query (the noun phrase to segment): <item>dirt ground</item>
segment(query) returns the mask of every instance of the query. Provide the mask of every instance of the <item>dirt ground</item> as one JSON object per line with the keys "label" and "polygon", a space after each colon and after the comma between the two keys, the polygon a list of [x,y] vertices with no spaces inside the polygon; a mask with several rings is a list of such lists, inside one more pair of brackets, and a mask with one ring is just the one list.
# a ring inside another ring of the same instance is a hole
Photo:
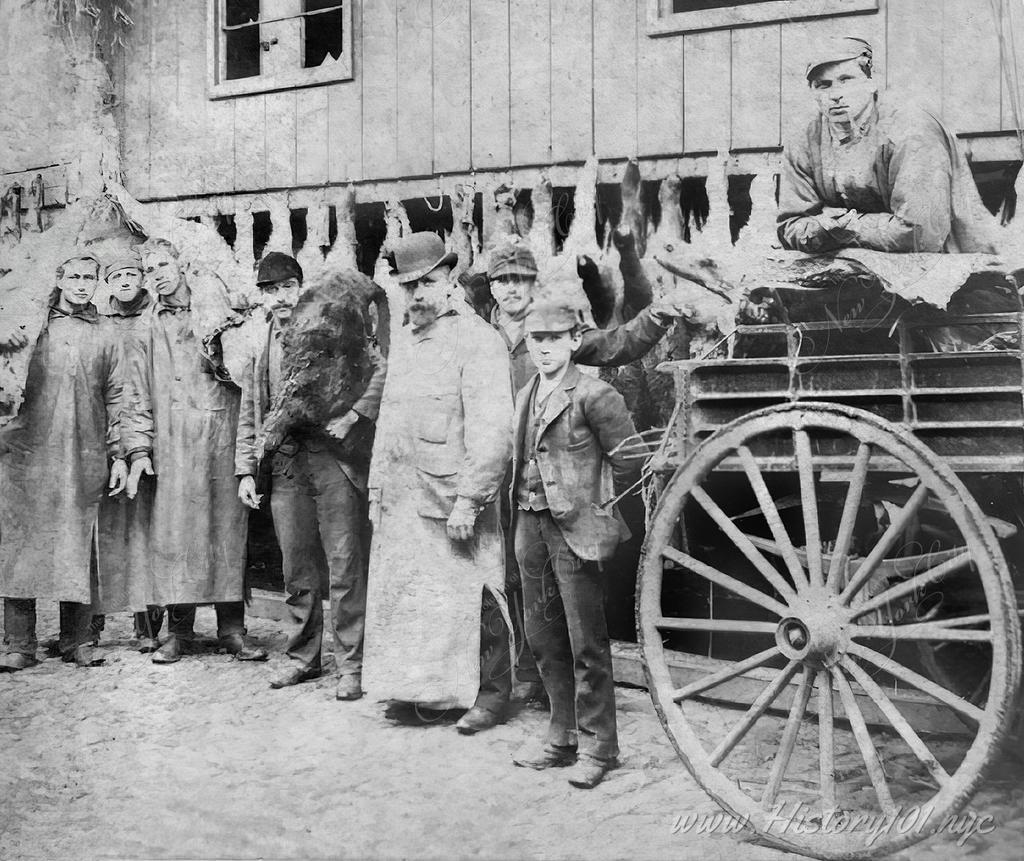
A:
{"label": "dirt ground", "polygon": [[[677,817],[691,813],[715,813],[719,809],[692,780],[672,750],[644,690],[618,688],[622,766],[591,792],[571,788],[557,769],[541,773],[513,767],[509,757],[525,739],[542,731],[544,714],[520,710],[505,725],[475,737],[458,736],[450,720],[428,728],[397,725],[383,718],[383,705],[367,698],[353,703],[335,702],[332,677],[275,692],[267,680],[284,665],[282,625],[250,619],[250,633],[273,653],[268,664],[243,664],[213,653],[187,657],[174,666],[156,666],[130,647],[130,619],[110,617],[103,641],[104,666],[84,671],[51,659],[32,671],[0,676],[0,859],[200,858],[573,858],[774,859],[792,857],[724,834],[678,834]],[[1019,768],[995,775],[976,798],[975,807],[995,816],[996,829],[957,848],[954,837],[935,838],[897,856],[913,861],[968,855],[1000,861],[1019,858],[1024,839],[1024,794]],[[215,626],[212,611],[200,610],[196,630],[212,635]],[[41,612],[40,634],[53,630],[54,617]],[[717,710],[707,707],[707,722],[715,723]]]}

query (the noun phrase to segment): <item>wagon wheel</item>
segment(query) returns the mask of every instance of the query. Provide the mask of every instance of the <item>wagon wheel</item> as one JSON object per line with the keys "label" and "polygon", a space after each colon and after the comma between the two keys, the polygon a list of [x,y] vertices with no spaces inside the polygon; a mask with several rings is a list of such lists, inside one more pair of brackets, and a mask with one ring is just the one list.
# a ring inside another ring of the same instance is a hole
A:
{"label": "wagon wheel", "polygon": [[[976,503],[953,472],[916,439],[870,413],[837,405],[805,403],[770,408],[741,418],[712,435],[680,467],[663,493],[644,546],[637,596],[638,629],[650,691],[663,726],[694,779],[736,820],[779,848],[823,859],[853,859],[887,854],[933,833],[970,798],[1006,729],[1020,674],[1020,637],[1009,574],[998,543]],[[974,704],[907,665],[916,661],[915,643],[946,642],[986,644],[990,677],[984,703]],[[749,642],[749,656],[680,687],[670,675],[663,638],[681,632],[713,632],[716,638]],[[943,508],[955,527],[942,561],[880,579],[906,551],[898,542],[926,503]],[[985,601],[985,611],[930,622],[898,611],[952,574],[970,577]],[[865,539],[858,524],[869,471],[909,483],[909,495],[884,528]],[[663,590],[682,577],[701,580],[731,603],[724,619],[671,616],[662,603]],[[950,709],[972,729],[964,741],[921,736],[907,717],[915,703],[943,716]],[[735,720],[702,702],[741,678],[758,683],[750,706]],[[725,512],[750,508],[734,482],[716,501],[714,482],[728,469],[743,482],[763,514],[761,533]],[[846,484],[838,512],[821,506],[823,470]],[[786,481],[797,488],[802,505],[779,513],[771,489]],[[716,538],[743,561],[728,573],[715,566],[711,546]],[[685,552],[673,545],[683,516],[702,518]],[[896,824],[878,834],[879,816],[890,817]]]}

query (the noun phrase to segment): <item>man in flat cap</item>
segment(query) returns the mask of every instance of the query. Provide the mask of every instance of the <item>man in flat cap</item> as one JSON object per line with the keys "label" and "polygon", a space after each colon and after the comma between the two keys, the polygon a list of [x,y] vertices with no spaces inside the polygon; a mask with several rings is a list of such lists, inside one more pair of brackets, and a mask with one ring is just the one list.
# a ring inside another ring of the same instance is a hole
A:
{"label": "man in flat cap", "polygon": [[[366,591],[366,484],[370,458],[353,441],[360,434],[372,433],[384,384],[387,363],[376,349],[369,351],[373,370],[364,390],[350,408],[321,428],[293,429],[268,460],[273,523],[282,552],[285,587],[294,627],[285,650],[293,664],[269,683],[273,689],[288,687],[319,677],[322,673],[323,599],[329,593],[337,680],[335,696],[339,700],[354,700],[362,696],[361,677]],[[260,262],[256,282],[270,320],[265,341],[246,370],[235,451],[240,500],[255,510],[262,500],[257,490],[257,438],[274,398],[282,386],[282,332],[303,291],[303,271],[293,256],[271,251]]]}
{"label": "man in flat cap", "polygon": [[363,681],[368,693],[378,700],[394,700],[392,715],[413,719],[425,709],[468,709],[455,726],[470,735],[502,721],[511,691],[510,647],[504,591],[503,549],[495,502],[510,456],[512,403],[508,352],[499,335],[479,316],[456,313],[450,304],[451,268],[458,259],[435,233],[421,232],[401,238],[393,249],[395,276],[404,290],[410,334],[392,343],[388,380],[382,401],[369,480],[372,530]]}
{"label": "man in flat cap", "polygon": [[[529,245],[517,236],[496,245],[490,255],[487,275],[495,304],[491,317],[492,324],[502,337],[510,354],[513,394],[519,392],[538,370],[529,351],[524,324],[525,318],[538,290],[538,266]],[[580,326],[579,341],[571,358],[577,364],[608,367],[625,365],[646,355],[665,334],[680,311],[674,304],[661,302],[644,309],[631,320],[618,327],[602,329]],[[512,542],[507,541],[507,591],[516,637],[517,662],[516,677],[523,686],[520,696],[528,703],[544,703],[546,698],[537,668],[523,635],[522,590]],[[511,517],[506,493],[502,493],[503,525],[509,530]]]}
{"label": "man in flat cap", "polygon": [[[125,495],[103,499],[100,508],[98,535],[99,557],[103,560],[102,575],[99,579],[98,609],[105,613],[129,609],[134,611],[134,631],[141,652],[150,653],[156,650],[163,619],[163,609],[157,606],[146,607],[144,572],[149,566],[148,532],[151,515],[153,484],[143,484],[132,501]],[[143,287],[142,260],[137,250],[132,248],[106,264],[103,276],[110,291],[108,319],[119,339],[128,364],[137,364],[146,349],[148,314],[154,300]],[[121,421],[127,423],[139,417],[130,410],[124,410]],[[125,451],[126,458],[135,453]]]}
{"label": "man in flat cap", "polygon": [[929,111],[900,102],[888,94],[879,94],[873,74],[873,53],[870,44],[856,37],[829,39],[818,46],[806,68],[806,78],[818,105],[819,115],[786,145],[782,169],[778,223],[779,237],[786,248],[813,253],[828,252],[849,246],[888,252],[993,252],[994,220],[982,203],[969,167],[952,134]]}

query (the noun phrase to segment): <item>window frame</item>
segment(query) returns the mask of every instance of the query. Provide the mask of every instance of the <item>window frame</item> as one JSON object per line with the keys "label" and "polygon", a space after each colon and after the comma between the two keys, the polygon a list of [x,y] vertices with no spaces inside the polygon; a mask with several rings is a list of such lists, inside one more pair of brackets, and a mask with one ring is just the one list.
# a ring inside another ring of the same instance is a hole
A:
{"label": "window frame", "polygon": [[712,9],[681,12],[672,12],[673,0],[647,0],[647,35],[652,37],[795,20],[831,17],[844,15],[878,13],[882,0],[775,0],[771,2],[758,2]]}
{"label": "window frame", "polygon": [[[352,26],[353,19],[352,0],[335,0],[342,7],[342,52],[339,60],[329,65],[309,68],[299,66],[286,73],[268,74],[263,73],[245,78],[226,79],[226,39],[222,28],[226,13],[226,0],[207,0],[207,95],[210,100],[314,86],[354,79],[353,55],[354,37]],[[301,64],[303,57],[303,45],[300,41],[296,60]],[[294,17],[304,18],[301,14]],[[261,20],[263,14],[261,3]]]}

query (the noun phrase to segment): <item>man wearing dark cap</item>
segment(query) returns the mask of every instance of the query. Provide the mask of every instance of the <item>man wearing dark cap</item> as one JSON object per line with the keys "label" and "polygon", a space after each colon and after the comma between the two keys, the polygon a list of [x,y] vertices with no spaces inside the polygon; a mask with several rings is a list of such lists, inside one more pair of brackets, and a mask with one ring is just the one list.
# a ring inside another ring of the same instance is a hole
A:
{"label": "man wearing dark cap", "polygon": [[372,532],[364,677],[367,692],[377,699],[394,701],[393,716],[414,719],[426,709],[468,709],[455,726],[466,735],[490,728],[503,719],[512,687],[501,534],[495,502],[510,457],[512,404],[508,353],[498,334],[474,313],[457,314],[450,303],[451,269],[457,260],[435,233],[423,232],[403,237],[393,248],[395,277],[404,289],[410,333],[392,343],[389,377],[377,429],[369,484]]}
{"label": "man wearing dark cap", "polygon": [[[502,336],[510,355],[513,395],[518,391],[538,372],[527,345],[524,321],[538,288],[538,265],[527,243],[514,237],[492,249],[487,272],[496,305],[491,316],[492,325]],[[580,327],[580,338],[572,358],[578,364],[609,367],[625,365],[646,355],[664,335],[680,311],[673,304],[659,303],[644,309],[633,319],[618,327],[607,329]],[[517,642],[517,680],[525,686],[519,694],[525,702],[542,704],[547,701],[537,668],[523,636],[521,584],[512,545],[507,542],[507,589]],[[507,509],[507,494],[502,493],[503,525],[510,529],[510,513]]]}
{"label": "man wearing dark cap", "polygon": [[[361,676],[366,593],[366,482],[369,463],[356,446],[344,444],[356,434],[368,432],[376,421],[386,373],[385,359],[376,350],[370,355],[375,366],[366,388],[352,408],[318,429],[293,430],[273,455],[270,480],[271,506],[275,531],[282,551],[285,587],[295,628],[285,649],[293,664],[270,682],[272,688],[289,687],[318,677],[322,674],[323,598],[329,592],[339,701],[362,697]],[[260,263],[256,280],[269,320],[267,335],[242,380],[243,395],[235,449],[239,499],[246,505],[257,510],[262,498],[257,492],[257,440],[264,417],[282,384],[282,328],[298,302],[303,282],[303,271],[294,257],[271,251]]]}
{"label": "man wearing dark cap", "polygon": [[636,432],[622,396],[606,382],[580,374],[571,357],[582,341],[578,317],[572,309],[551,300],[533,303],[524,319],[528,348],[538,371],[517,395],[514,422],[512,495],[514,508],[514,541],[526,602],[526,633],[552,704],[549,725],[542,743],[528,746],[514,756],[515,764],[538,769],[570,765],[569,783],[580,788],[593,788],[616,763],[618,750],[611,651],[604,611],[603,574],[595,564],[609,559],[626,531],[606,502],[603,473],[612,471],[616,491],[623,492],[632,484],[639,464],[616,453],[621,443]]}
{"label": "man wearing dark cap", "polygon": [[929,111],[900,102],[888,94],[879,94],[873,74],[873,53],[870,44],[859,38],[828,39],[818,46],[806,68],[806,78],[818,104],[819,115],[786,146],[782,169],[778,223],[779,237],[786,248],[813,253],[828,252],[851,246],[887,252],[937,252],[986,253],[994,250],[994,220],[982,204],[969,167],[952,134]]}

